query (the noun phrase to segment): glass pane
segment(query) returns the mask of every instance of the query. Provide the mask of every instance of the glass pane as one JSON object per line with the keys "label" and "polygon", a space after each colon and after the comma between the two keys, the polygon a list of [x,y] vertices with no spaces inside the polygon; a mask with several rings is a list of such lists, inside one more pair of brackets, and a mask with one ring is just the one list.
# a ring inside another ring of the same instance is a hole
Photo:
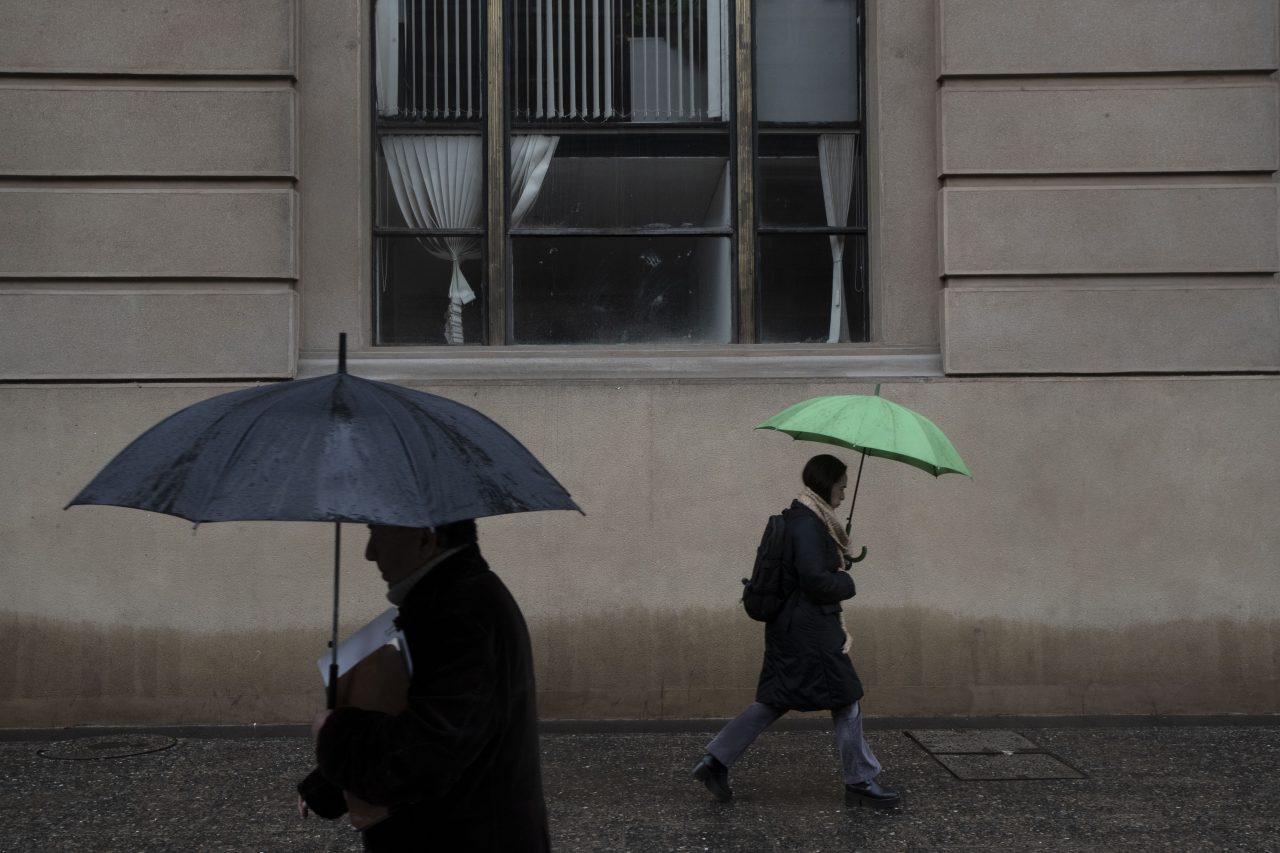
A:
{"label": "glass pane", "polygon": [[757,101],[757,119],[763,122],[841,122],[858,120],[859,66],[855,0],[756,0],[755,13]]}
{"label": "glass pane", "polygon": [[486,331],[486,304],[482,239],[453,237],[382,237],[375,240],[376,265],[375,286],[376,335],[378,344],[423,345],[484,344]]}
{"label": "glass pane", "polygon": [[375,204],[374,225],[390,227],[411,227],[409,220],[402,211],[391,182],[386,159],[380,139],[376,147]]}
{"label": "glass pane", "polygon": [[483,117],[484,82],[482,73],[485,29],[482,0],[375,0],[375,81],[379,118],[442,121],[476,121]]}
{"label": "glass pane", "polygon": [[729,238],[647,236],[643,237],[518,237],[512,239],[513,284],[512,288],[513,342],[523,344],[728,343],[732,338],[731,255]]}
{"label": "glass pane", "polygon": [[[865,341],[869,338],[866,262],[866,243],[864,235],[846,235],[842,238],[830,238],[825,235],[759,235],[758,337],[760,341],[777,343],[806,342]],[[843,306],[838,306],[833,295],[833,256],[841,253],[839,278],[843,286],[836,297],[843,299]],[[833,241],[842,241],[840,247],[833,247]]]}
{"label": "glass pane", "polygon": [[435,229],[479,229],[484,227],[484,186],[485,168],[483,147],[480,135],[413,134],[386,134],[379,137],[376,156],[377,164],[375,191],[375,226]]}
{"label": "glass pane", "polygon": [[[760,180],[758,192],[760,224],[766,226],[840,226],[863,227],[866,220],[865,162],[861,150],[861,137],[855,134],[832,133],[796,135],[761,134],[759,138],[759,168]],[[837,218],[828,221],[826,200],[830,196]],[[821,163],[825,157],[827,164],[827,176],[824,180]]]}
{"label": "glass pane", "polygon": [[759,157],[759,221],[761,225],[826,225],[826,217],[818,158],[816,154],[809,156]]}
{"label": "glass pane", "polygon": [[[712,137],[626,138],[615,136],[512,136],[512,227],[729,227],[733,193],[727,154],[728,137],[718,134]],[[545,177],[539,182],[536,175],[539,159],[546,163]]]}
{"label": "glass pane", "polygon": [[725,122],[732,107],[729,94],[731,51],[728,39],[728,0],[510,0],[510,63],[512,70],[512,98],[516,122],[542,123],[621,122]]}

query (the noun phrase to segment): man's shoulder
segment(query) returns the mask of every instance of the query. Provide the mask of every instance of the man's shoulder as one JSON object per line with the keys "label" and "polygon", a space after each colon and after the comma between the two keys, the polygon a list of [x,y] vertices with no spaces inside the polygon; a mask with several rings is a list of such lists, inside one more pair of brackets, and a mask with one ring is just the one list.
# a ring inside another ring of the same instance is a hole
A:
{"label": "man's shoulder", "polygon": [[505,592],[505,588],[476,548],[469,547],[445,560],[433,569],[424,580],[413,588],[400,608],[402,615],[415,615],[424,611],[436,613],[464,611],[483,607]]}
{"label": "man's shoulder", "polygon": [[488,572],[488,566],[476,545],[472,543],[451,554],[432,568],[410,593],[410,598],[423,591],[436,595],[446,592],[464,578]]}

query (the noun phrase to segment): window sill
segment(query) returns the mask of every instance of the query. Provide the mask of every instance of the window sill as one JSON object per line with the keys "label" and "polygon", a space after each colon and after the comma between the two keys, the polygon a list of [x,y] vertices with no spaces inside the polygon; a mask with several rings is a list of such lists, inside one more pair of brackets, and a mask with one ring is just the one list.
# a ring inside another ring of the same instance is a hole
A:
{"label": "window sill", "polygon": [[[651,347],[630,347],[374,348],[348,352],[348,372],[367,378],[393,382],[426,382],[434,385],[493,381],[523,383],[550,383],[566,381],[666,381],[807,380],[829,379],[930,378],[943,376],[941,353],[936,348],[856,345],[836,351],[826,346],[760,346],[663,349]],[[300,353],[297,378],[310,378],[332,372],[336,366],[336,350],[313,350]]]}

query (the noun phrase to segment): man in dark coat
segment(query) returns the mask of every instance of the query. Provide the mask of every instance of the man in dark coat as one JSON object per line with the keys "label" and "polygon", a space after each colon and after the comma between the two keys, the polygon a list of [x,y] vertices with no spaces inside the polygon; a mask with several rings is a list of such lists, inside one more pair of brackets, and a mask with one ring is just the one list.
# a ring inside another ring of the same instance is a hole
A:
{"label": "man in dark coat", "polygon": [[406,635],[412,669],[405,712],[395,715],[345,706],[329,713],[316,732],[317,769],[298,788],[307,805],[323,817],[338,817],[346,810],[342,792],[360,801],[361,821],[353,811],[353,824],[366,820],[367,803],[386,808],[387,816],[362,830],[366,851],[546,851],[550,848],[541,779],[531,646],[526,625],[514,599],[480,554],[472,520],[430,529],[371,526],[366,558],[375,561],[390,590],[388,597],[400,608],[396,624]]}

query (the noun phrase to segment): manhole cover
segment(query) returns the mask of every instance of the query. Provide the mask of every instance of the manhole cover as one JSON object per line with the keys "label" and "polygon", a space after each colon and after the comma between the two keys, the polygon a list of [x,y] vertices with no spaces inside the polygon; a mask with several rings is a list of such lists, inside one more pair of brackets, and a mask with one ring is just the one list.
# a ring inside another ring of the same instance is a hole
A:
{"label": "manhole cover", "polygon": [[79,738],[55,743],[36,751],[39,755],[52,759],[75,760],[87,760],[119,758],[160,751],[172,747],[176,742],[175,738],[163,735],[129,734]]}
{"label": "manhole cover", "polygon": [[1005,730],[912,730],[907,732],[908,736],[915,740],[929,753],[953,753],[1000,754],[1042,751],[1039,746],[1017,732]]}
{"label": "manhole cover", "polygon": [[1043,753],[1024,753],[1011,755],[959,754],[935,754],[934,758],[960,780],[969,781],[1025,780],[1075,779],[1087,778],[1054,756]]}

